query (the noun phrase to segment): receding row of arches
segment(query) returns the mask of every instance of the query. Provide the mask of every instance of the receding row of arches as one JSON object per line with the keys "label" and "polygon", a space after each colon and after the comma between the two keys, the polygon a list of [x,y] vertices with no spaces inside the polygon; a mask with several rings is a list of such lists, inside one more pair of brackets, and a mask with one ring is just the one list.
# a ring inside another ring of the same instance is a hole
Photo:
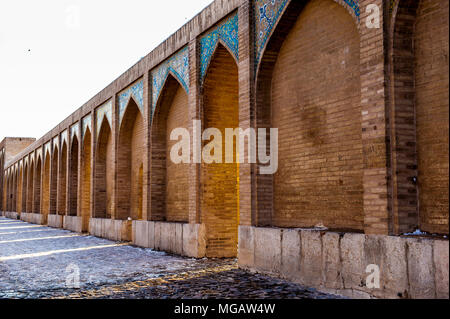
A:
{"label": "receding row of arches", "polygon": [[[355,18],[337,1],[330,0],[290,1],[272,34],[256,72],[255,102],[251,114],[257,128],[279,128],[279,170],[273,175],[254,174],[254,190],[256,216],[252,222],[253,226],[312,227],[319,225],[338,230],[365,231],[365,215],[364,170],[367,165],[364,158],[361,93],[364,89],[361,79],[361,38]],[[199,201],[200,219],[195,221],[206,225],[207,256],[236,256],[240,212],[239,164],[202,164],[198,166],[199,189],[194,200],[189,192],[193,177],[191,164],[174,164],[169,157],[174,142],[169,138],[174,127],[190,128],[192,119],[200,119],[204,128],[217,127],[224,137],[226,128],[238,128],[240,123],[239,72],[236,57],[219,41],[201,86],[201,96],[194,116],[188,111],[191,106],[188,94],[175,75],[170,72],[157,102],[148,134],[146,128],[147,122],[136,102],[131,98],[115,134],[108,120],[102,120],[96,136],[87,128],[80,143],[75,135],[69,145],[63,144],[60,152],[29,163],[24,169],[6,179],[9,209],[14,210],[21,201],[22,211],[55,213],[84,217],[162,221],[187,223],[192,221],[190,201]],[[448,233],[448,223],[442,221],[448,215],[448,185],[448,169],[448,101],[448,75],[443,68],[432,68],[434,78],[446,90],[433,94],[433,82],[425,80],[426,71],[435,60],[448,67],[448,50],[439,45],[442,54],[433,58],[427,48],[434,37],[439,37],[433,45],[448,43],[448,35],[434,33],[433,21],[426,16],[434,9],[441,16],[449,2],[438,0],[422,0],[419,5],[413,1],[402,0],[399,4],[393,35],[393,101],[390,119],[393,132],[387,138],[402,145],[393,147],[399,156],[390,160],[401,169],[393,173],[398,192],[391,197],[398,212],[388,223],[394,223],[396,218],[403,218],[405,226],[392,231],[396,233],[418,226],[433,231]],[[437,160],[432,153],[443,149],[442,159]],[[403,105],[412,117],[402,119],[398,114],[404,114]],[[439,135],[432,123],[439,116]],[[412,184],[413,176],[419,177],[419,184]],[[22,193],[14,192],[15,186],[23,189]],[[428,100],[433,102],[433,108],[427,109]],[[43,164],[43,172],[41,205],[41,173]],[[405,68],[405,61],[415,68]],[[150,213],[145,216],[146,204]]]}

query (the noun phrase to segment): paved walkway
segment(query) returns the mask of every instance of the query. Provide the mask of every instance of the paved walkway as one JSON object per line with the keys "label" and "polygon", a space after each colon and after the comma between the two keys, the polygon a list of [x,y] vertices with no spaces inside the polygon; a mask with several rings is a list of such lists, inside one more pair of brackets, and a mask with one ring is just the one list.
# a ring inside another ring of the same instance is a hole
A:
{"label": "paved walkway", "polygon": [[198,260],[174,256],[164,253],[132,246],[126,243],[120,243],[58,229],[34,225],[0,217],[0,298],[224,298],[334,298],[311,289],[269,277],[250,273],[237,268],[236,260]]}

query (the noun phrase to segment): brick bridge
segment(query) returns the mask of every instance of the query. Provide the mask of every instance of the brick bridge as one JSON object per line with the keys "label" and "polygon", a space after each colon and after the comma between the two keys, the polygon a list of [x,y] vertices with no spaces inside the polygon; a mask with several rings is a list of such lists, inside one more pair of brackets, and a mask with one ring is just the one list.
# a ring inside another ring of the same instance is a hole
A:
{"label": "brick bridge", "polygon": [[[448,213],[449,106],[448,101],[448,0],[310,0],[216,0],[158,47],[39,140],[7,138],[0,144],[1,188],[0,206],[5,216],[121,241],[192,257],[239,257],[240,266],[280,275],[309,285],[356,296],[360,293],[384,297],[448,297],[448,242],[444,237],[449,234]],[[222,164],[172,163],[168,157],[175,142],[170,140],[171,130],[180,127],[193,131],[193,120],[200,120],[203,128],[279,128],[279,169],[275,175],[261,175],[261,163]],[[374,291],[361,286],[368,263],[382,267],[382,288]],[[417,229],[437,236],[432,239],[399,236]],[[380,28],[367,27],[373,19],[373,3],[380,11]],[[329,231],[313,229],[318,225],[324,225]]]}

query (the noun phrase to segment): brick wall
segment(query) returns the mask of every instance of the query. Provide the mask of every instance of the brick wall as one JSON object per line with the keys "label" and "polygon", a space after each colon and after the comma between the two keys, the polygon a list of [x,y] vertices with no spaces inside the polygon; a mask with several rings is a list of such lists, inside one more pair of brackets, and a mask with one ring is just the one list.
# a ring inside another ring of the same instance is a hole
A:
{"label": "brick wall", "polygon": [[411,231],[418,227],[432,233],[448,233],[448,71],[448,1],[433,0],[413,1],[399,1],[394,11],[391,23],[391,58],[390,63],[391,75],[390,79],[391,95],[390,123],[391,127],[391,153],[393,193],[393,233],[398,234]]}
{"label": "brick wall", "polygon": [[189,222],[189,192],[187,192],[189,181],[189,164],[174,164],[170,157],[171,148],[178,142],[170,140],[171,131],[177,128],[189,129],[188,102],[188,97],[184,89],[179,84],[175,94],[167,116],[165,137],[166,137],[166,182],[167,187],[166,194],[166,220],[172,222]]}
{"label": "brick wall", "polygon": [[72,142],[70,154],[69,158],[68,191],[68,216],[77,216],[78,212],[78,179],[79,167],[78,163],[79,163],[78,159],[79,155],[79,145],[78,138],[74,135]]}
{"label": "brick wall", "polygon": [[58,205],[57,210],[59,215],[66,215],[67,209],[67,177],[68,155],[68,151],[67,144],[63,141],[61,148],[60,159],[60,163],[58,171],[59,178],[58,189],[58,194],[57,199]]}
{"label": "brick wall", "polygon": [[[448,233],[448,0],[397,0],[391,14],[389,0],[358,0],[361,15],[357,19],[342,0],[290,1],[268,42],[260,64],[255,66],[255,1],[217,0],[189,23],[43,137],[31,145],[31,141],[19,140],[9,153],[18,155],[2,159],[10,166],[24,160],[49,141],[59,136],[61,151],[50,155],[50,195],[46,194],[49,165],[36,158],[24,166],[23,181],[18,172],[4,175],[2,199],[9,209],[40,212],[41,196],[43,209],[73,215],[90,210],[98,218],[165,220],[206,225],[208,256],[235,256],[238,218],[243,225],[292,227],[311,226],[322,223],[331,228],[362,231],[368,234],[400,234],[418,227],[431,232]],[[191,127],[194,119],[201,119],[203,128],[247,127],[278,127],[280,131],[279,171],[275,176],[259,175],[258,165],[246,164],[239,166],[239,179],[236,165],[174,165],[167,160],[171,145],[168,136],[174,127]],[[239,64],[220,46],[211,64],[205,82],[201,82],[199,68],[201,58],[199,37],[237,8],[239,19]],[[189,50],[189,92],[188,96],[171,75],[167,80],[151,124],[152,88],[152,70],[186,45]],[[98,135],[94,117],[89,151],[81,141],[72,150],[63,134],[110,99],[112,101],[111,128],[105,119]],[[143,114],[132,99],[120,121],[117,95],[139,79],[143,80]],[[381,29],[366,28],[367,4],[377,4],[382,11]]]}
{"label": "brick wall", "polygon": [[50,204],[49,213],[52,214],[56,214],[57,210],[57,197],[58,175],[58,170],[59,152],[57,148],[54,148],[53,151],[51,158],[51,167],[50,188]]}
{"label": "brick wall", "polygon": [[420,228],[431,233],[449,233],[449,202],[448,192],[449,188],[449,87],[448,59],[449,55],[449,2],[444,0],[422,0],[419,5],[416,20],[414,38],[415,60],[416,112],[419,204]]}
{"label": "brick wall", "polygon": [[117,177],[118,183],[117,206],[117,219],[126,219],[131,216],[134,219],[142,219],[142,173],[141,173],[143,162],[144,144],[144,129],[142,116],[135,102],[131,99],[120,126],[120,130],[118,150],[118,164],[117,168],[118,172]]}
{"label": "brick wall", "polygon": [[94,211],[93,216],[96,218],[111,218],[112,214],[111,204],[112,202],[112,184],[111,180],[114,178],[113,171],[114,164],[112,154],[113,152],[111,130],[108,121],[104,119],[101,126],[97,144],[95,168],[95,184]]}
{"label": "brick wall", "polygon": [[49,214],[50,206],[50,178],[51,162],[50,153],[46,153],[45,158],[43,174],[42,189],[42,206],[41,213],[44,214],[48,215]]}
{"label": "brick wall", "polygon": [[[234,164],[225,164],[225,154],[222,154],[224,164],[202,164],[201,177],[202,188],[201,193],[201,201],[202,221],[206,226],[207,243],[206,256],[212,256],[231,257],[236,256],[237,250],[238,202],[238,166]],[[223,46],[219,45],[209,67],[203,87],[204,92],[203,99],[203,114],[204,128],[217,128],[222,132],[223,142],[225,137],[225,128],[236,128],[239,124],[238,91],[238,70],[235,60]]]}
{"label": "brick wall", "polygon": [[91,154],[92,156],[91,147],[91,143],[92,139],[90,130],[88,128],[85,134],[84,133],[83,142],[81,162],[82,163],[81,176],[81,216],[88,219],[91,215],[90,205],[91,201]]}
{"label": "brick wall", "polygon": [[[274,178],[274,185],[272,225],[284,227],[310,227],[320,223],[331,228],[363,230],[362,166],[361,119],[359,65],[359,36],[354,20],[343,7],[329,0],[319,0],[308,3],[287,35],[283,33],[275,34],[284,40],[274,66],[271,81],[271,95],[271,110],[266,110],[264,114],[271,114],[271,126],[279,129],[279,169]],[[271,76],[262,72],[261,76]]]}
{"label": "brick wall", "polygon": [[41,157],[36,158],[36,163],[34,171],[33,184],[33,192],[32,209],[32,213],[40,214],[41,210],[41,190],[42,184],[41,186],[42,176],[42,161]]}

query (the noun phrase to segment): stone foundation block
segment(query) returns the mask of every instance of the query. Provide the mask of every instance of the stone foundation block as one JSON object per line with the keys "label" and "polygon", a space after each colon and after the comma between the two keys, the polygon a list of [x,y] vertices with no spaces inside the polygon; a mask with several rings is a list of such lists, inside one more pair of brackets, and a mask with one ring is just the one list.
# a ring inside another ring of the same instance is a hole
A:
{"label": "stone foundation block", "polygon": [[295,229],[291,230],[283,230],[282,237],[282,245],[281,268],[281,272],[284,277],[290,280],[295,281],[299,281],[300,277],[300,265],[301,247],[300,230]]}
{"label": "stone foundation block", "polygon": [[248,226],[239,226],[239,233],[238,237],[239,241],[238,246],[238,260],[239,266],[245,269],[249,268],[254,266],[254,227]]}
{"label": "stone foundation block", "polygon": [[322,285],[329,289],[342,289],[343,287],[342,283],[341,270],[342,267],[340,257],[340,235],[336,233],[325,233],[322,238],[322,263],[323,277]]}
{"label": "stone foundation block", "polygon": [[430,299],[435,298],[435,281],[433,265],[433,246],[431,240],[421,239],[407,239],[408,251],[407,255],[408,263],[408,269],[411,297],[415,299]]}
{"label": "stone foundation block", "polygon": [[343,284],[344,288],[351,289],[364,288],[366,284],[366,269],[364,251],[365,235],[359,234],[352,234],[345,234],[341,241],[342,274]]}
{"label": "stone foundation block", "polygon": [[255,250],[255,265],[257,269],[267,273],[278,274],[280,273],[281,265],[281,241],[282,230],[273,228],[254,228]]}
{"label": "stone foundation block", "polygon": [[317,231],[312,231],[306,230],[301,232],[301,247],[300,270],[300,282],[305,285],[315,287],[319,287],[322,283],[322,242],[321,233]]}
{"label": "stone foundation block", "polygon": [[56,215],[52,214],[48,216],[48,226],[54,228],[59,228],[57,229],[63,228],[63,216],[59,215]]}
{"label": "stone foundation block", "polygon": [[[183,224],[183,254],[188,257],[197,258],[202,258],[206,256],[206,229],[204,224]],[[157,228],[155,224],[155,233],[157,232]]]}
{"label": "stone foundation block", "polygon": [[435,269],[436,295],[440,299],[449,299],[449,241],[439,241],[434,241],[433,254]]}

